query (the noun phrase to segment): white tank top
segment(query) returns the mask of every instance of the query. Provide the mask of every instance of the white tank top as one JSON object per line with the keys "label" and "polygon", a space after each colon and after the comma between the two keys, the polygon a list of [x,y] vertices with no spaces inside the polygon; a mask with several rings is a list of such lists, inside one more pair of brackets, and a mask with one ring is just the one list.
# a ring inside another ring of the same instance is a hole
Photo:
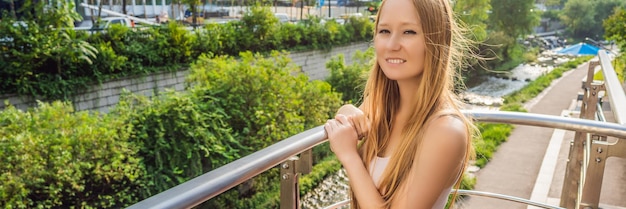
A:
{"label": "white tank top", "polygon": [[[380,157],[376,156],[372,161],[370,164],[371,165],[369,171],[370,175],[372,178],[377,188],[379,188],[382,174],[386,167],[387,167],[390,157]],[[435,209],[443,209],[445,206],[447,202],[448,197],[452,188],[452,186],[445,190],[443,190],[435,204],[432,208]]]}

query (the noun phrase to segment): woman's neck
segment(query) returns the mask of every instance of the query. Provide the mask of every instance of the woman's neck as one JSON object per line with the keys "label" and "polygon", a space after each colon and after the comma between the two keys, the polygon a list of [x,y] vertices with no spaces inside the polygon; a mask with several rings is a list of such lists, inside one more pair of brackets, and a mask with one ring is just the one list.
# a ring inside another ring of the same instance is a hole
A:
{"label": "woman's neck", "polygon": [[404,112],[410,111],[415,104],[416,99],[419,86],[419,79],[416,78],[416,79],[397,81],[399,93],[399,100],[398,113],[402,114]]}

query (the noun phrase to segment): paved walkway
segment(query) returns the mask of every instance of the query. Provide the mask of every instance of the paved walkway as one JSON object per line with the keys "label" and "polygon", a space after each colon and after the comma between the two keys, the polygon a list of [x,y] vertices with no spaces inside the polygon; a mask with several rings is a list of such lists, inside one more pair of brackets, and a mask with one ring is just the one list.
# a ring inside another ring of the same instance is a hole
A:
{"label": "paved walkway", "polygon": [[[536,182],[540,182],[536,186],[545,189],[545,193],[536,193],[532,199],[536,199],[538,194],[549,204],[558,205],[560,195],[568,149],[569,140],[573,138],[573,132],[546,128],[516,125],[514,130],[508,140],[500,146],[490,162],[482,169],[476,173],[477,183],[474,190],[510,195],[530,200]],[[586,76],[588,64],[586,63],[573,70],[567,72],[534,100],[527,103],[526,108],[532,113],[552,115],[563,115],[564,111],[573,108],[572,104],[581,88],[581,80]],[[604,181],[617,181],[612,183],[613,189],[607,190],[603,188],[601,202],[619,206],[626,207],[626,188],[622,188],[626,183],[626,175],[623,171],[626,164],[618,162],[619,169],[613,169],[622,172],[616,177]],[[526,209],[528,205],[484,197],[472,196],[462,202],[460,208],[469,209]],[[546,158],[551,158],[557,165],[551,165],[552,169],[542,169],[542,176],[546,176],[544,171],[548,170],[548,182],[537,181],[546,151],[550,144],[551,150]],[[614,208],[609,205],[603,208]],[[607,170],[612,169],[607,164]]]}

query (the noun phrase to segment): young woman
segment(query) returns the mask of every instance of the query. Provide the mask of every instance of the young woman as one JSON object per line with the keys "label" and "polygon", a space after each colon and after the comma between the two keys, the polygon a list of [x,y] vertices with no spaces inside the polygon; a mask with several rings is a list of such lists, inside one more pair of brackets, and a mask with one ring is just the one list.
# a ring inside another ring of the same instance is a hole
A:
{"label": "young woman", "polygon": [[468,160],[472,154],[471,139],[474,128],[471,122],[459,110],[461,105],[453,91],[454,70],[460,54],[458,41],[462,39],[453,18],[453,14],[448,0],[384,0],[377,17],[374,42],[376,61],[371,71],[365,88],[363,104],[358,108],[351,105],[342,106],[333,120],[329,120],[325,125],[331,148],[347,172],[351,190],[351,208],[444,208],[451,189],[456,185],[458,186]]}

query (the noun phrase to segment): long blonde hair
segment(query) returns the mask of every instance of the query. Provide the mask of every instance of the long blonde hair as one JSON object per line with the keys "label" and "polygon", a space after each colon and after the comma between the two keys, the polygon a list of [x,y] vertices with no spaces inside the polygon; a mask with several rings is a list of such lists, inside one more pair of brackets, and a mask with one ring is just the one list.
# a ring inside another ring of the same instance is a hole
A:
{"label": "long blonde hair", "polygon": [[[454,78],[458,75],[455,70],[461,63],[465,40],[454,20],[453,12],[447,0],[412,0],[421,22],[426,42],[426,50],[424,62],[424,67],[416,94],[415,108],[401,133],[401,141],[391,157],[387,167],[383,173],[379,189],[388,208],[397,194],[401,183],[405,181],[411,169],[416,154],[421,148],[426,123],[434,116],[444,111],[464,121],[467,127],[468,142],[462,174],[470,157],[473,153],[470,139],[475,129],[470,120],[463,115],[460,111],[461,104],[454,92]],[[365,87],[363,107],[372,124],[371,128],[359,149],[360,154],[367,169],[370,169],[370,163],[388,144],[391,131],[391,120],[398,110],[399,98],[399,91],[397,82],[387,78],[381,69],[380,65],[376,62],[372,68]],[[375,33],[378,27],[378,19],[387,0],[383,0],[377,15]],[[351,191],[351,204],[353,208],[359,208],[358,202]],[[462,175],[459,175],[455,189],[459,187]]]}

